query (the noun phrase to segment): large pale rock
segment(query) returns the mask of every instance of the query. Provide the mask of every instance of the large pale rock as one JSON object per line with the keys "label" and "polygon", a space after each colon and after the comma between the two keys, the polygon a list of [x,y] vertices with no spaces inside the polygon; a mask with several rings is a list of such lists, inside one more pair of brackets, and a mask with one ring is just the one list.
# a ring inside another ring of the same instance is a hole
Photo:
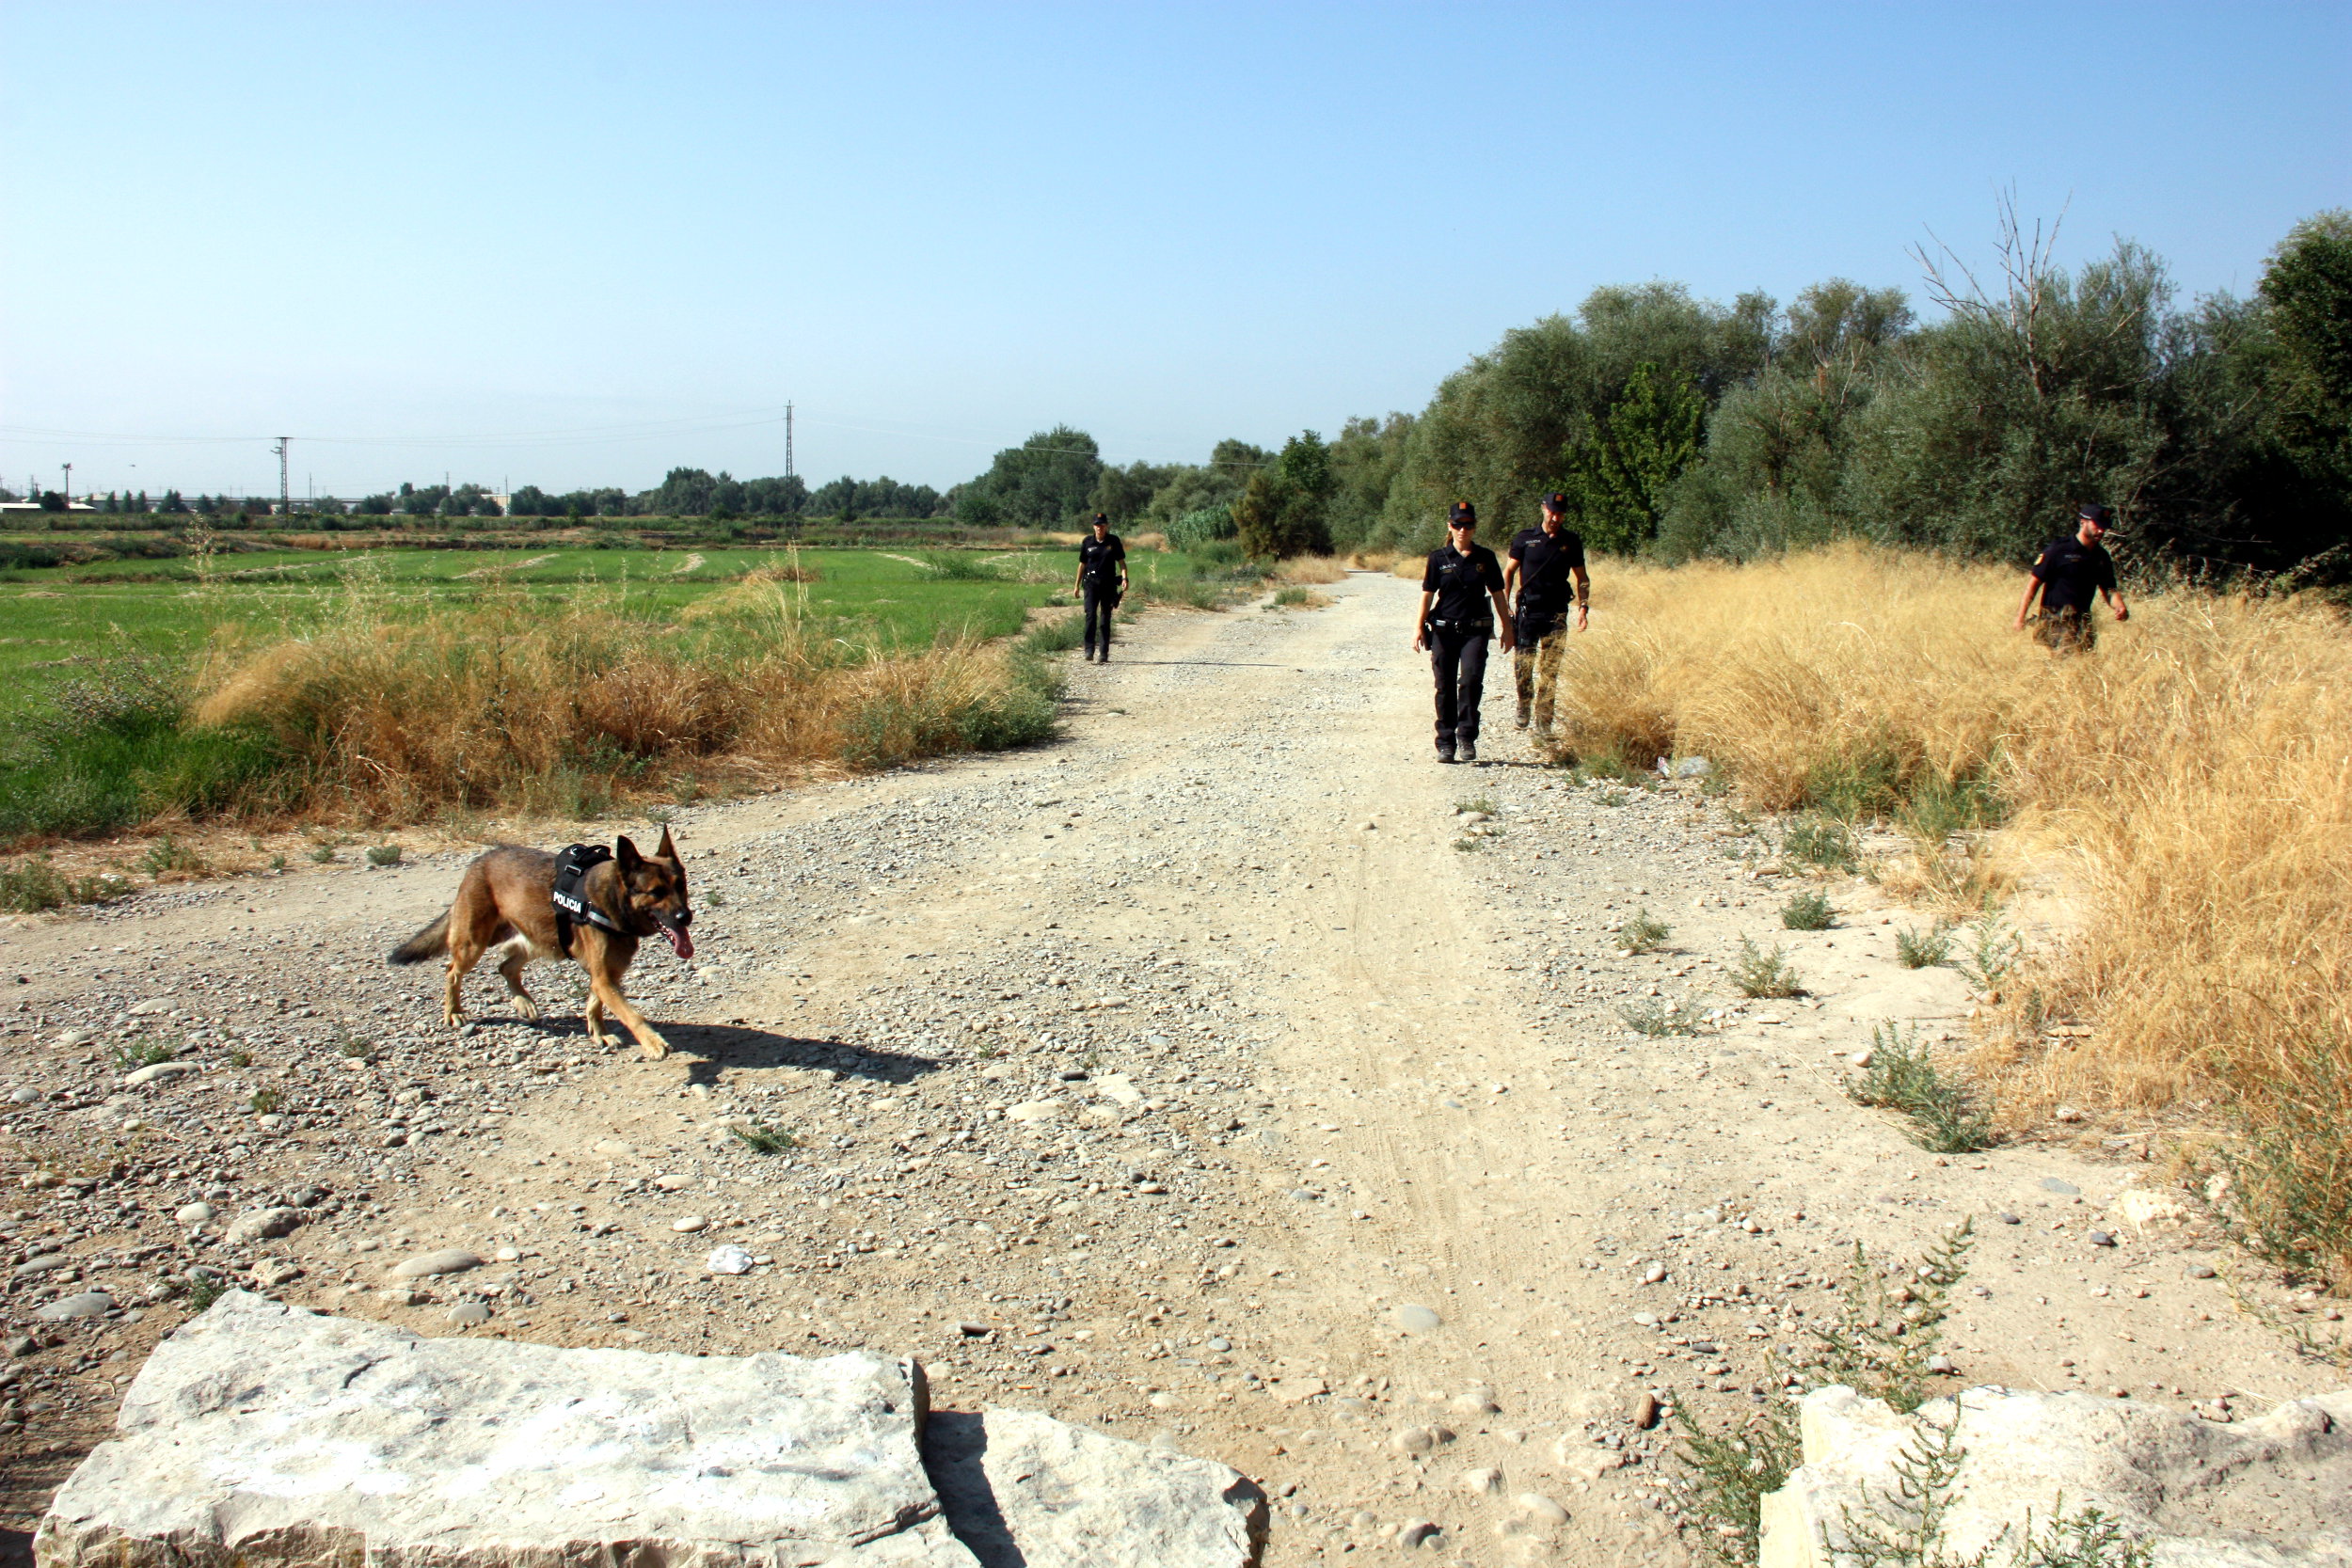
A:
{"label": "large pale rock", "polygon": [[1256,1561],[1266,1532],[1267,1506],[1263,1492],[1227,1465],[1108,1436],[1033,1413],[991,1409],[978,1416],[944,1414],[933,1418],[927,1444],[935,1481],[951,1525],[985,1568],[1244,1568]]}
{"label": "large pale rock", "polygon": [[924,1393],[919,1368],[859,1354],[806,1361],[773,1353],[730,1359],[426,1338],[368,1322],[330,1319],[233,1291],[159,1346],[123,1400],[116,1440],[99,1446],[57,1495],[35,1542],[40,1568],[596,1568],[629,1563],[678,1568],[775,1568],[821,1563],[972,1568],[973,1559],[946,1529],[917,1449]]}
{"label": "large pale rock", "polygon": [[1930,1436],[1923,1424],[1951,1428],[1961,1458],[1949,1493],[1940,1558],[1961,1562],[1991,1544],[1994,1563],[2010,1561],[2030,1524],[2039,1536],[2061,1508],[2069,1516],[2098,1508],[2150,1546],[2153,1568],[2283,1568],[2292,1564],[2352,1565],[2352,1389],[2283,1403],[2263,1418],[2225,1426],[2153,1404],[2072,1393],[2020,1393],[1987,1386],[1928,1403],[1913,1418],[1839,1386],[1806,1395],[1802,1406],[1803,1464],[1780,1490],[1763,1497],[1760,1568],[1831,1568],[1853,1520],[1899,1532],[1908,1521],[1898,1487],[1903,1455]]}

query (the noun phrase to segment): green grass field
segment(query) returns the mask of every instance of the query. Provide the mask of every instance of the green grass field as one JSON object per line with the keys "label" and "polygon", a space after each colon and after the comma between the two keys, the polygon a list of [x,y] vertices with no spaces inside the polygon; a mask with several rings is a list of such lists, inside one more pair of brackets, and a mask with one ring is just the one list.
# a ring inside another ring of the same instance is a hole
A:
{"label": "green grass field", "polygon": [[[545,603],[586,594],[627,615],[663,625],[760,568],[796,563],[817,575],[816,582],[782,585],[809,621],[853,645],[887,652],[929,646],[944,636],[1004,636],[1018,629],[1027,611],[1062,594],[1075,565],[1071,552],[899,552],[843,549],[803,550],[795,556],[769,548],[644,550],[575,547],[543,551],[395,549],[341,552],[296,550],[246,552],[217,557],[208,577],[191,560],[127,561],[11,572],[0,584],[0,713],[38,703],[57,679],[113,651],[128,649],[192,658],[215,633],[230,628],[247,642],[303,633],[347,610],[357,594],[398,609],[463,608],[517,592]],[[1180,557],[1153,555],[1147,563],[1155,574],[1189,578],[1190,565]]]}

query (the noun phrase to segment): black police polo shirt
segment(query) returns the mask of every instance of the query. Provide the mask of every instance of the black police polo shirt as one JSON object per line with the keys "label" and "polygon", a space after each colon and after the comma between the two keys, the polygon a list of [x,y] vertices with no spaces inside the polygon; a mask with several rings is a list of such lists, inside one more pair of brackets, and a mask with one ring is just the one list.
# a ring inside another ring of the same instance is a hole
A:
{"label": "black police polo shirt", "polygon": [[1430,612],[1431,619],[1451,624],[1474,623],[1490,625],[1493,617],[1488,595],[1502,591],[1502,571],[1494,551],[1474,544],[1469,555],[1462,555],[1450,542],[1427,556],[1422,591],[1436,594]]}
{"label": "black police polo shirt", "polygon": [[1120,563],[1124,560],[1123,543],[1118,534],[1106,532],[1104,539],[1097,540],[1090,533],[1079,546],[1078,553],[1081,571],[1088,579],[1101,583],[1114,583],[1118,580]]}
{"label": "black police polo shirt", "polygon": [[1574,602],[1572,571],[1585,567],[1585,553],[1580,534],[1564,527],[1555,537],[1538,527],[1524,531],[1513,540],[1509,554],[1520,565],[1520,607],[1548,612],[1563,610]]}
{"label": "black police polo shirt", "polygon": [[2117,579],[2113,560],[2102,545],[2084,545],[2077,536],[2068,535],[2052,540],[2042,547],[2031,574],[2042,583],[2042,607],[2046,613],[2069,609],[2089,610],[2098,590],[2116,591]]}

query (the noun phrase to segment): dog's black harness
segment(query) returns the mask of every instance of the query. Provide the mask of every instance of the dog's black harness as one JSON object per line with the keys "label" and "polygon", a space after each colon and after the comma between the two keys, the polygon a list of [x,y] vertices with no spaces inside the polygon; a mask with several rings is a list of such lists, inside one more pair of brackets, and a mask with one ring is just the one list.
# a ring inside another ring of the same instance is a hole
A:
{"label": "dog's black harness", "polygon": [[560,948],[568,957],[572,952],[575,925],[582,922],[617,934],[633,935],[582,895],[581,887],[588,870],[614,857],[606,847],[572,844],[558,854],[551,895]]}

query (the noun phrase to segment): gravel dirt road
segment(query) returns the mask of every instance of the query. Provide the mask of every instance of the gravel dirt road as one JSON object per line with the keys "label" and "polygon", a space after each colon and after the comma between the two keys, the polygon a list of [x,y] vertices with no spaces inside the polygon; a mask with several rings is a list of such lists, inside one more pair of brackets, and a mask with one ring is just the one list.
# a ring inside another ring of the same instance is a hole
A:
{"label": "gravel dirt road", "polygon": [[[1511,727],[1506,660],[1491,672],[1485,764],[1432,761],[1425,663],[1407,651],[1411,585],[1356,573],[1323,610],[1148,615],[1106,665],[1073,667],[1063,741],[678,814],[698,913],[694,964],[648,949],[628,988],[678,1050],[660,1064],[585,1040],[572,973],[533,968],[546,1022],[513,1019],[485,969],[461,1037],[439,1027],[437,972],[386,969],[382,955],[447,904],[466,854],[160,890],[90,914],[20,922],[0,937],[0,1135],[24,1186],[0,1201],[7,1258],[6,1507],[18,1532],[109,1422],[119,1387],[214,1277],[316,1307],[445,1333],[707,1352],[863,1346],[922,1358],[943,1408],[1019,1405],[1231,1462],[1277,1497],[1270,1563],[1414,1548],[1417,1561],[1683,1563],[1693,1541],[1647,1403],[1676,1401],[1715,1424],[1770,1398],[1859,1241],[1874,1259],[1909,1259],[1972,1216],[1979,1243],[1949,1333],[1954,1379],[2248,1410],[2338,1383],[2233,1308],[2211,1224],[2139,1144],[2021,1143],[1946,1159],[1840,1089],[1877,1022],[1962,1035],[1970,1000],[1958,974],[1895,963],[1896,909],[1864,880],[1831,881],[1831,929],[1781,930],[1788,879],[1756,875],[1755,842],[1723,804],[1689,789],[1581,785],[1538,763]],[[1726,974],[1744,937],[1788,948],[1805,997],[1741,1004]],[[1642,906],[1673,927],[1658,952],[1625,957],[1612,927]],[[1693,1036],[1629,1032],[1626,1006],[1714,1020]]]}

